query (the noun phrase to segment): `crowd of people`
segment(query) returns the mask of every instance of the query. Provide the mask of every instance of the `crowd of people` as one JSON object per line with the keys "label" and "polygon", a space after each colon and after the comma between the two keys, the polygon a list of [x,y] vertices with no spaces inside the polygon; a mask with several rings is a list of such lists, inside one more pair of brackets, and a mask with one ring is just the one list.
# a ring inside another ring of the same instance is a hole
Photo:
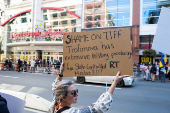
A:
{"label": "crowd of people", "polygon": [[[54,60],[54,62],[49,60],[48,58],[47,61],[47,62],[42,63],[42,60],[37,57],[36,59],[28,60],[27,62],[27,59],[18,59],[16,63],[16,64],[18,68],[18,72],[25,70],[28,71],[26,70],[30,70],[30,72],[33,72],[37,71],[37,67],[47,67],[47,71],[51,71],[50,68],[54,67],[54,69],[57,74],[59,73],[59,69],[61,64],[59,60],[57,59]],[[9,61],[7,57],[4,63],[5,69],[9,69],[9,71],[14,70],[14,66],[11,64],[14,64],[12,60],[12,59],[11,57]]]}
{"label": "crowd of people", "polygon": [[154,82],[156,77],[158,79],[165,83],[166,82],[165,79],[168,78],[169,78],[169,82],[170,80],[170,64],[165,64],[165,65],[160,67],[159,63],[155,62],[156,63],[152,65],[148,64],[150,65],[146,65],[142,63],[140,64],[139,62],[138,65],[133,64],[133,65],[137,70],[137,75],[140,76],[141,76],[148,81],[151,80],[153,82]]}

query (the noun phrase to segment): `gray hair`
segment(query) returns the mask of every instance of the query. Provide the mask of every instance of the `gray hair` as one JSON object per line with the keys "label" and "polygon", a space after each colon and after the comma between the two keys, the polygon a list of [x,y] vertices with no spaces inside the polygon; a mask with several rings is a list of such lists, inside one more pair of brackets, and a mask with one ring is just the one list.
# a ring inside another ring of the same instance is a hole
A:
{"label": "gray hair", "polygon": [[62,101],[62,97],[66,97],[68,92],[68,90],[67,90],[69,86],[70,86],[75,83],[73,81],[69,81],[63,80],[62,81],[58,83],[56,88],[55,91],[55,98],[54,102],[55,100],[53,108],[53,113],[54,113],[55,109],[56,106]]}

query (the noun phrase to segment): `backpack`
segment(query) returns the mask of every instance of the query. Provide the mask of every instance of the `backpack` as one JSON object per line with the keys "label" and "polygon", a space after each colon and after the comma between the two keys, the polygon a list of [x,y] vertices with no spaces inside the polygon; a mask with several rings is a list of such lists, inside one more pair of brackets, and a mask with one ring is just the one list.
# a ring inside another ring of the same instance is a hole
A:
{"label": "backpack", "polygon": [[0,94],[0,113],[9,113],[8,107],[7,106],[7,102],[5,98],[3,98]]}

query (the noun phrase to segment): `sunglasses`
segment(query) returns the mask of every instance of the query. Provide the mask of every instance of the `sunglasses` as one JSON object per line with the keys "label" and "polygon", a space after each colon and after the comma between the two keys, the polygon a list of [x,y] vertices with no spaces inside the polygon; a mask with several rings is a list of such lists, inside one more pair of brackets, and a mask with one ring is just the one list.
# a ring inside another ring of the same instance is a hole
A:
{"label": "sunglasses", "polygon": [[73,95],[73,97],[77,97],[76,96],[78,92],[78,89],[74,90],[73,89],[71,95]]}

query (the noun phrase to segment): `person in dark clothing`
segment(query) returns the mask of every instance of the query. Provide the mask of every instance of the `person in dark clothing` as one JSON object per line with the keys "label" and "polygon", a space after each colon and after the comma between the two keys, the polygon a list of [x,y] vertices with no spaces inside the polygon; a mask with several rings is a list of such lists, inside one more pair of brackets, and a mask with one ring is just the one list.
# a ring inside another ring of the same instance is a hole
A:
{"label": "person in dark clothing", "polygon": [[20,68],[22,67],[22,62],[19,58],[18,61],[18,72],[20,72]]}
{"label": "person in dark clothing", "polygon": [[151,68],[150,72],[152,77],[150,78],[152,78],[152,82],[154,82],[155,78],[156,71],[157,71],[155,63]]}
{"label": "person in dark clothing", "polygon": [[47,67],[49,67],[50,63],[48,58],[47,61]]}
{"label": "person in dark clothing", "polygon": [[27,59],[25,59],[24,62],[24,68],[23,66],[24,71],[27,71]]}
{"label": "person in dark clothing", "polygon": [[7,106],[7,102],[5,98],[3,98],[0,94],[0,113],[10,113]]}
{"label": "person in dark clothing", "polygon": [[60,73],[59,72],[60,66],[61,64],[58,59],[55,59],[55,62],[53,63],[55,71],[56,71],[56,74]]}
{"label": "person in dark clothing", "polygon": [[138,63],[137,68],[137,72],[138,74],[136,75],[140,76],[141,73],[140,68],[140,63]]}
{"label": "person in dark clothing", "polygon": [[170,81],[170,64],[168,64],[168,67],[167,72],[169,79],[169,83]]}
{"label": "person in dark clothing", "polygon": [[12,62],[13,64],[12,58],[10,58],[9,63],[9,71],[12,70],[13,66],[12,68]]}
{"label": "person in dark clothing", "polygon": [[9,65],[8,58],[6,58],[4,66],[6,67],[7,70]]}

